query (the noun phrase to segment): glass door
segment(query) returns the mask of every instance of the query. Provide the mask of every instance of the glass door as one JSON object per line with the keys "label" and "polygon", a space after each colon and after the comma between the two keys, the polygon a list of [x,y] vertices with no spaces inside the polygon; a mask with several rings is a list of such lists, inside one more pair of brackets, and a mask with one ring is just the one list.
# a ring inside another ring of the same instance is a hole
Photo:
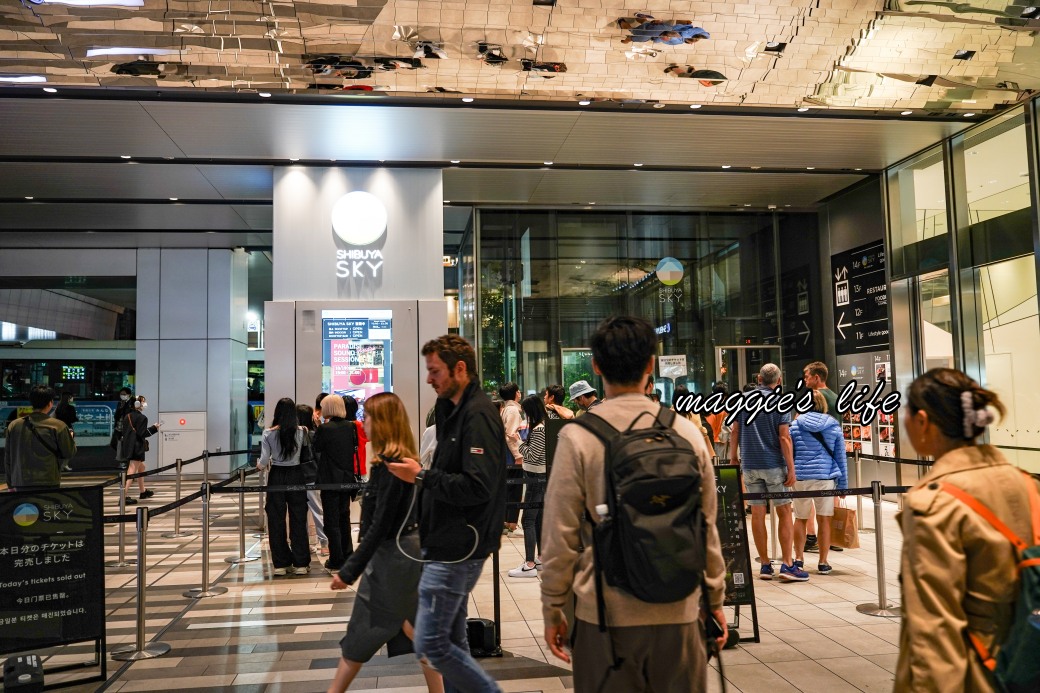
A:
{"label": "glass door", "polygon": [[728,392],[738,392],[751,382],[757,383],[756,377],[761,367],[767,363],[773,363],[779,366],[782,362],[781,347],[774,345],[736,345],[716,347],[716,362],[717,366],[716,381],[724,383]]}

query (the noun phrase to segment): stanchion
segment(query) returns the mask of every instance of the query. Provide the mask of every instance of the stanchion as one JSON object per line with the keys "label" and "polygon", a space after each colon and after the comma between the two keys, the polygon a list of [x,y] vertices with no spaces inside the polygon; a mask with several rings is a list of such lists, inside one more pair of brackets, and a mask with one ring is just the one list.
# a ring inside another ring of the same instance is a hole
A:
{"label": "stanchion", "polygon": [[[125,560],[125,522],[119,522],[118,547],[118,559],[113,561],[106,561],[104,565],[108,567],[120,568],[134,566],[134,560]],[[125,514],[126,484],[127,470],[124,466],[120,471],[120,482],[119,487],[120,491],[119,512],[121,516]]]}
{"label": "stanchion", "polygon": [[[208,483],[209,479],[209,461],[210,453],[208,450],[204,450],[202,454],[204,482]],[[221,514],[214,513],[208,516],[210,517],[205,522],[221,517]],[[203,520],[203,516],[196,516],[194,519],[202,521]]]}
{"label": "stanchion", "polygon": [[880,481],[874,480],[871,485],[874,510],[876,553],[876,563],[878,578],[878,602],[857,605],[857,611],[864,614],[882,617],[901,617],[901,607],[889,604],[886,592],[886,577],[883,536],[883,524],[881,500],[883,492],[883,487]]}
{"label": "stanchion", "polygon": [[195,588],[183,593],[183,596],[196,599],[217,596],[228,592],[227,588],[219,586],[209,586],[209,546],[210,542],[209,529],[209,507],[211,495],[209,482],[203,482],[201,489],[203,510],[202,519],[202,588]]}
{"label": "stanchion", "polygon": [[[263,539],[267,537],[267,519],[265,509],[265,493],[261,491],[258,495],[258,514],[259,532],[252,534],[253,538]],[[261,469],[258,474],[258,482],[261,487],[266,486],[268,475],[266,469]]]}
{"label": "stanchion", "polygon": [[261,557],[257,555],[247,554],[245,544],[245,493],[244,489],[245,481],[245,465],[239,469],[239,485],[242,490],[239,491],[239,554],[236,556],[231,556],[224,558],[227,563],[237,564],[255,561],[260,559]]}
{"label": "stanchion", "polygon": [[[165,538],[179,538],[193,535],[193,532],[180,530],[180,504],[174,509],[174,528],[172,532],[163,533],[161,536]],[[181,458],[176,458],[176,465],[175,494],[177,503],[181,500],[182,464]]]}
{"label": "stanchion", "polygon": [[[855,488],[862,488],[861,455],[861,451],[857,448],[854,452],[855,476]],[[856,495],[856,508],[857,516],[862,524],[864,518],[863,511],[863,497],[860,495]],[[861,526],[858,531],[862,533],[873,533],[875,529]]]}
{"label": "stanchion", "polygon": [[145,646],[145,620],[147,573],[147,535],[149,512],[147,507],[138,507],[136,513],[136,522],[138,546],[137,553],[137,601],[136,644],[114,649],[112,653],[113,659],[121,661],[135,661],[159,657],[169,652],[171,648],[169,644],[158,642],[152,642]]}

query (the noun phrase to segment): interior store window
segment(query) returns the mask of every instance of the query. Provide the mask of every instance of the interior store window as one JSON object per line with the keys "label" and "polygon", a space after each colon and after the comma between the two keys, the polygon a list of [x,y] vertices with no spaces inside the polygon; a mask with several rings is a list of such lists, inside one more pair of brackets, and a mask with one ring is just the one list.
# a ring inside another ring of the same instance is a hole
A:
{"label": "interior store window", "polygon": [[948,230],[945,184],[945,167],[940,146],[922,154],[903,166],[892,169],[888,175],[888,185],[890,234],[889,245],[893,276],[903,276],[940,267],[949,262],[945,238]]}
{"label": "interior store window", "polygon": [[1040,319],[1037,300],[1035,258],[1030,255],[982,267],[976,270],[981,299],[981,316],[983,337],[982,352],[985,386],[997,392],[1009,410],[1003,421],[990,428],[990,443],[1011,448],[1004,451],[1012,462],[1033,472],[1040,472],[1040,431],[1035,424],[1035,412],[1040,411],[1040,395],[1034,381],[1036,354],[1040,353]]}
{"label": "interior store window", "polygon": [[919,313],[921,322],[919,332],[922,352],[924,357],[924,371],[939,367],[954,368],[954,352],[950,294],[948,271],[942,271],[925,275],[918,278]]}
{"label": "interior store window", "polygon": [[694,391],[707,390],[718,375],[714,349],[716,344],[761,343],[778,343],[778,313],[774,264],[773,219],[771,214],[528,212],[481,210],[478,238],[481,282],[477,321],[481,339],[481,367],[484,390],[496,389],[502,382],[516,381],[524,392],[536,392],[550,384],[567,385],[584,378],[600,389],[599,379],[592,373],[589,340],[599,322],[610,315],[626,313],[644,316],[654,324],[660,338],[659,355],[680,357],[678,369],[663,378],[655,371],[656,386],[664,401],[670,401],[675,386],[686,384]]}

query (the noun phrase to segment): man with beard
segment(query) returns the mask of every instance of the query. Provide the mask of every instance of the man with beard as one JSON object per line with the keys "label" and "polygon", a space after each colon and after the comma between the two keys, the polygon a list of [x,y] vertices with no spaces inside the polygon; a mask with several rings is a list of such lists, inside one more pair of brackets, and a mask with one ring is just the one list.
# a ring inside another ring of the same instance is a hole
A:
{"label": "man with beard", "polygon": [[436,414],[436,448],[430,469],[423,469],[416,460],[387,461],[387,467],[395,476],[418,487],[420,510],[420,542],[425,563],[419,586],[419,605],[415,625],[414,647],[417,655],[443,674],[446,691],[497,692],[501,689],[471,656],[467,638],[467,602],[488,556],[499,547],[505,511],[506,488],[503,461],[507,454],[504,426],[491,400],[480,390],[476,375],[475,353],[471,345],[457,335],[446,335],[426,343],[421,351],[426,360],[427,381],[437,393]]}

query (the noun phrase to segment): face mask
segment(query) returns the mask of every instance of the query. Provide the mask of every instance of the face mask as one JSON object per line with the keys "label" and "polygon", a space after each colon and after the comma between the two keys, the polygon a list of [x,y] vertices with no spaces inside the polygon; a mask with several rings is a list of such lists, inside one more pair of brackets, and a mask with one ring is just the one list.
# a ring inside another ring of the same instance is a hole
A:
{"label": "face mask", "polygon": [[125,402],[129,400],[129,395],[127,395],[123,394],[125,395],[120,395],[119,400]]}
{"label": "face mask", "polygon": [[140,404],[140,409],[142,409],[143,410],[148,408],[148,404],[146,402]]}

